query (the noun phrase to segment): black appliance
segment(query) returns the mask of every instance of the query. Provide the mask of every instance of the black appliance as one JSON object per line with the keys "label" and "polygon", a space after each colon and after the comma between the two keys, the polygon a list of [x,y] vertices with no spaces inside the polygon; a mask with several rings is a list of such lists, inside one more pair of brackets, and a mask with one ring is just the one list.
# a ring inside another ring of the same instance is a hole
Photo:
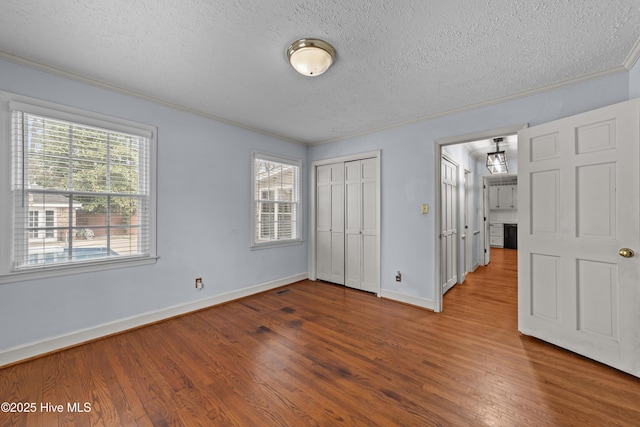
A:
{"label": "black appliance", "polygon": [[517,224],[504,224],[504,248],[513,249],[517,249]]}

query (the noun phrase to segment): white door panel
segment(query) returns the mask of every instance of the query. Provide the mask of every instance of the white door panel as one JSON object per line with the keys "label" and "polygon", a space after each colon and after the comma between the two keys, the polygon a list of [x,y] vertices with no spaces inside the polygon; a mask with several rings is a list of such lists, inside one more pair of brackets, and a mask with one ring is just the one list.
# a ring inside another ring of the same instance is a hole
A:
{"label": "white door panel", "polygon": [[[640,377],[640,211],[640,100],[634,100],[523,130],[519,135],[519,180],[520,204],[518,212],[519,232],[519,328],[523,333],[543,339]],[[639,253],[631,258],[622,258],[618,250],[627,246]]]}
{"label": "white door panel", "polygon": [[316,239],[317,249],[316,277],[321,280],[325,280],[329,281],[331,277],[331,234],[327,231],[322,231],[318,230]]}
{"label": "white door panel", "polygon": [[362,244],[361,233],[361,214],[362,216],[360,185],[361,187],[360,176],[361,170],[360,165],[360,161],[345,162],[345,212],[346,224],[345,231],[346,235],[345,248],[345,258],[346,270],[345,285],[357,289],[361,288],[362,253],[361,248]]}
{"label": "white door panel", "polygon": [[330,173],[330,166],[322,166],[317,168],[317,189],[316,193],[317,203],[317,216],[316,227],[317,249],[317,258],[316,275],[318,279],[325,280],[330,280],[331,276],[331,196]]}
{"label": "white door panel", "polygon": [[361,246],[362,246],[360,234],[347,234],[346,239],[346,246],[345,250],[346,260],[346,270],[345,285],[357,289],[361,289],[361,273],[362,267],[361,263],[362,255]]}
{"label": "white door panel", "polygon": [[345,189],[346,225],[345,229],[346,237],[346,286],[377,293],[379,289],[378,281],[377,226],[377,164],[376,159],[366,159],[345,163]]}
{"label": "white door panel", "polygon": [[316,271],[316,278],[344,285],[344,177],[343,179],[344,169],[343,163],[317,166],[316,177],[316,196],[317,200],[316,233],[317,242]]}
{"label": "white door panel", "polygon": [[490,262],[490,253],[491,247],[490,226],[490,187],[486,179],[483,182],[483,213],[484,241],[483,239],[484,245],[483,250],[484,256],[483,261],[483,265],[487,266]]}
{"label": "white door panel", "polygon": [[441,287],[443,294],[457,283],[457,243],[458,239],[457,226],[457,166],[443,157],[441,169],[442,174],[441,185],[442,186],[441,193],[442,200],[441,207],[441,234],[442,282]]}
{"label": "white door panel", "polygon": [[369,234],[370,235],[363,235],[363,245],[362,252],[363,250],[362,260],[363,264],[362,273],[362,282],[361,289],[370,292],[378,292],[378,280],[377,245],[377,236]]}
{"label": "white door panel", "polygon": [[377,244],[377,229],[378,225],[377,210],[377,163],[375,159],[367,159],[361,161],[361,207],[362,211],[361,238],[362,269],[361,282],[361,289],[370,292],[378,292],[379,288],[378,281],[379,269],[378,265]]}

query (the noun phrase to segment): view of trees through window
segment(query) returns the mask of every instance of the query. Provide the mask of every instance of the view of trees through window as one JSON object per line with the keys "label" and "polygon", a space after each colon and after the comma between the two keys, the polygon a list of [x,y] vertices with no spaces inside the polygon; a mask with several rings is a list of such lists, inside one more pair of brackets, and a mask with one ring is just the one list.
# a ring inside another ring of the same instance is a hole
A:
{"label": "view of trees through window", "polygon": [[17,235],[18,264],[37,265],[53,262],[66,262],[92,258],[137,254],[140,250],[137,240],[141,226],[140,213],[145,211],[148,191],[143,168],[147,138],[20,112],[14,112],[14,149],[18,152],[14,157],[14,175],[19,183],[21,203],[16,203],[16,216],[24,218],[23,238]]}

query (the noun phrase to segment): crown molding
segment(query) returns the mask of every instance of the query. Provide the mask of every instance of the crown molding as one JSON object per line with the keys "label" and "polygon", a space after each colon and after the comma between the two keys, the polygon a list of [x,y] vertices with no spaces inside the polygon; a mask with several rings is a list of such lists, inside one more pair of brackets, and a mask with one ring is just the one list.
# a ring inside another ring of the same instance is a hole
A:
{"label": "crown molding", "polygon": [[634,66],[640,56],[640,37],[635,43],[632,49],[627,56],[623,64],[626,69],[629,70]]}
{"label": "crown molding", "polygon": [[58,76],[63,77],[89,85],[97,87],[133,97],[167,107],[179,110],[222,123],[254,132],[267,136],[305,146],[309,145],[308,144],[285,136],[230,120],[181,105],[150,96],[106,82],[63,70],[52,66],[47,65],[11,54],[0,50],[0,59]]}
{"label": "crown molding", "polygon": [[153,97],[112,84],[63,70],[5,52],[0,51],[0,58],[21,65],[84,83],[130,96],[167,107],[183,111],[209,119],[278,139],[304,146],[313,146],[327,144],[354,138],[395,128],[444,117],[451,115],[494,105],[538,94],[551,90],[564,87],[594,79],[627,71],[635,64],[640,56],[640,39],[638,39],[622,65],[615,68],[567,80],[557,83],[529,90],[487,101],[477,103],[392,124],[385,126],[326,140],[308,143],[265,130],[240,123],[177,104]]}
{"label": "crown molding", "polygon": [[429,115],[424,116],[414,119],[397,123],[350,135],[307,144],[311,146],[327,144],[395,128],[418,123],[472,110],[490,106],[539,94],[547,91],[564,87],[602,77],[629,71],[625,66],[620,66],[615,68],[567,80],[557,83],[521,92],[491,100],[477,103]]}

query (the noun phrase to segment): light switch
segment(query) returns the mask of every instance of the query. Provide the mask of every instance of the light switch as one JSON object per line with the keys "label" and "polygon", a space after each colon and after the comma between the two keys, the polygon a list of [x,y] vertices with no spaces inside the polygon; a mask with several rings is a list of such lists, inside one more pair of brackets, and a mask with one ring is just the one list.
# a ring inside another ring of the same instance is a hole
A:
{"label": "light switch", "polygon": [[421,208],[422,210],[422,214],[428,214],[429,208],[428,204],[422,204]]}

